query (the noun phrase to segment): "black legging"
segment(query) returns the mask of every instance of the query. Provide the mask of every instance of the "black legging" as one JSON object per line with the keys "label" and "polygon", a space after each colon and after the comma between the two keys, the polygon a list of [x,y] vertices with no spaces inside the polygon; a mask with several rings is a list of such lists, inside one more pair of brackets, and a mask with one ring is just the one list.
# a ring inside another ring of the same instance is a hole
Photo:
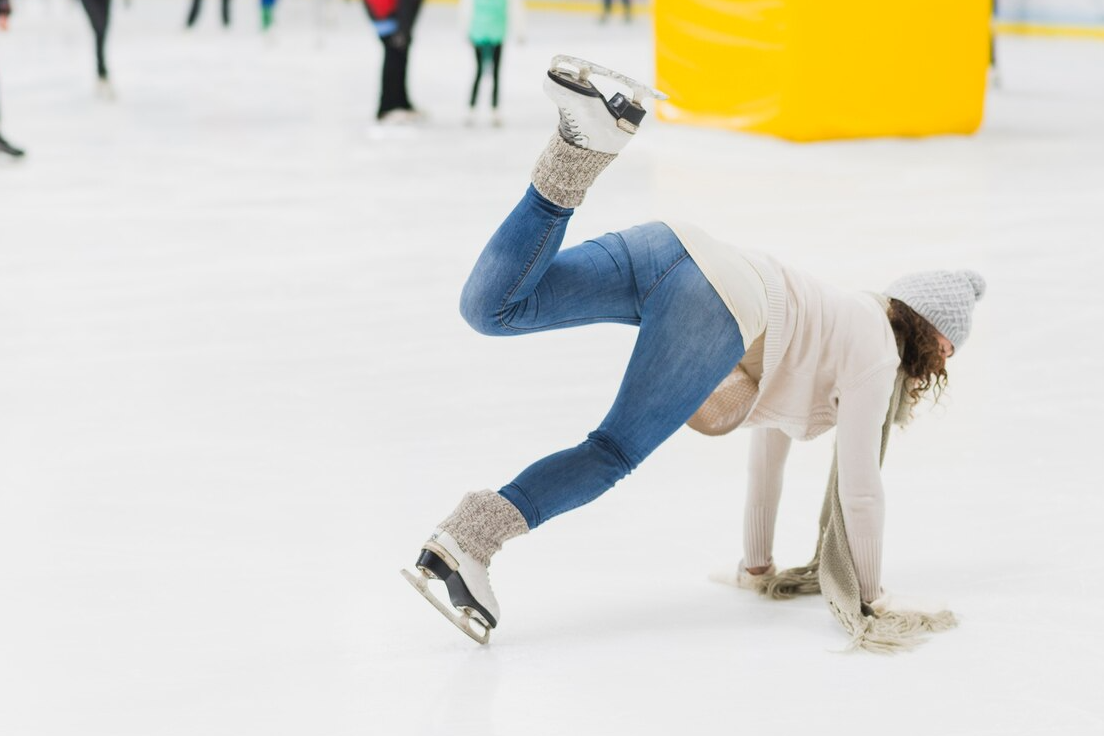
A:
{"label": "black legging", "polygon": [[[190,27],[196,23],[202,4],[202,0],[194,0],[187,21],[187,26]],[[222,21],[224,26],[230,26],[230,0],[222,0],[221,4],[222,12]]]}
{"label": "black legging", "polygon": [[476,73],[471,98],[470,106],[474,108],[476,104],[480,82],[483,75],[484,65],[489,52],[492,69],[492,78],[493,82],[492,93],[492,108],[497,109],[499,96],[499,72],[502,48],[502,44],[485,44],[479,45],[473,44],[477,62]]}
{"label": "black legging", "polygon": [[384,56],[382,72],[380,102],[377,114],[378,119],[393,110],[413,110],[407,94],[406,80],[409,44],[398,34],[382,39],[384,47]]}
{"label": "black legging", "polygon": [[[603,0],[603,9],[605,15],[610,15],[612,8],[612,0]],[[631,0],[622,0],[622,3],[626,17],[630,16],[631,8]]]}
{"label": "black legging", "polygon": [[383,118],[385,114],[393,110],[414,110],[407,95],[406,80],[409,49],[412,38],[412,31],[423,0],[400,0],[393,19],[397,21],[398,30],[380,39],[384,47],[380,99],[377,118]]}
{"label": "black legging", "polygon": [[100,79],[107,79],[108,75],[104,51],[106,35],[108,26],[111,0],[81,0],[84,8],[88,16],[95,34],[96,42],[97,72]]}

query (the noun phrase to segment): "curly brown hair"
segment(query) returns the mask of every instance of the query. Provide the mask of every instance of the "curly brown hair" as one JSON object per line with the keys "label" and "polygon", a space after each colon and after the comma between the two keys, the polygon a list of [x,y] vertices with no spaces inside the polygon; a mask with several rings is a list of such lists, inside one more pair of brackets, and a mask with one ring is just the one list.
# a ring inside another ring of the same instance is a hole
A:
{"label": "curly brown hair", "polygon": [[916,403],[930,389],[936,402],[946,387],[948,377],[945,367],[946,358],[942,353],[938,339],[939,333],[931,323],[901,301],[891,298],[887,315],[894,333],[901,358],[901,368],[909,379],[907,393],[912,403]]}

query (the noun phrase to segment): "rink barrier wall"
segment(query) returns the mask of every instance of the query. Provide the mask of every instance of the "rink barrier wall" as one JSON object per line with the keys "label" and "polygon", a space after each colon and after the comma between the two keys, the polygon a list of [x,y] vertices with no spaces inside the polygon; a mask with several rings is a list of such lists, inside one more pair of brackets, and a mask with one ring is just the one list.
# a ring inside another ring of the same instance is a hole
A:
{"label": "rink barrier wall", "polygon": [[1069,38],[1096,40],[1104,41],[1104,25],[1083,25],[1061,24],[1038,23],[1018,21],[1004,21],[998,20],[995,24],[995,29],[998,34]]}
{"label": "rink barrier wall", "polygon": [[[995,31],[1001,35],[1014,35],[1067,38],[1104,41],[1104,23],[1057,23],[1026,20],[1002,20],[998,18],[994,25]],[[601,3],[596,0],[592,2],[580,2],[576,0],[527,0],[524,4],[528,10],[549,11],[591,15],[597,15],[600,11]],[[634,0],[634,12],[643,15],[653,15],[653,6],[651,2],[643,3],[638,0]],[[458,0],[426,0],[434,4],[457,4]]]}
{"label": "rink barrier wall", "polygon": [[[589,2],[581,2],[577,0],[523,0],[524,7],[529,10],[548,10],[597,16],[601,12],[602,4],[600,0],[593,0]],[[640,0],[633,0],[633,14],[650,15],[652,12],[652,1],[644,2]],[[448,4],[453,5],[458,4],[459,0],[423,0],[431,4]],[[615,13],[620,13],[620,0],[614,9]]]}

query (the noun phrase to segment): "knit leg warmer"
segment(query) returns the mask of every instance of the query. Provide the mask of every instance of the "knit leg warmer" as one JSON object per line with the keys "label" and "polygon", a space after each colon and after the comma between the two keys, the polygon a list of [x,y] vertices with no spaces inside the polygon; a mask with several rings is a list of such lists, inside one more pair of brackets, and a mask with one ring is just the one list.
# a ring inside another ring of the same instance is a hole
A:
{"label": "knit leg warmer", "polygon": [[598,176],[617,155],[588,150],[568,143],[557,130],[537,161],[532,173],[532,181],[538,192],[547,199],[560,207],[575,208],[582,203],[587,190]]}
{"label": "knit leg warmer", "polygon": [[504,542],[527,532],[528,526],[520,511],[510,502],[495,492],[488,490],[466,494],[456,509],[439,525],[440,529],[449,533],[464,551],[485,566],[489,566],[492,556],[501,549]]}

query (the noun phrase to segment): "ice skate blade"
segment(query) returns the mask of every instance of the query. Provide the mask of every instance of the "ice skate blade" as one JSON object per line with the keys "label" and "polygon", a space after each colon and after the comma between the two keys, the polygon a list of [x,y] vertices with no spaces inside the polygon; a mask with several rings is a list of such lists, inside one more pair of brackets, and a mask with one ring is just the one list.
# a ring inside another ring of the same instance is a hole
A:
{"label": "ice skate blade", "polygon": [[632,90],[633,94],[632,103],[640,105],[644,99],[651,98],[658,100],[665,100],[669,97],[664,93],[623,74],[580,58],[567,55],[557,55],[552,58],[549,69],[555,71],[562,65],[573,67],[578,71],[579,81],[586,82],[590,76],[601,76],[619,82]]}
{"label": "ice skate blade", "polygon": [[458,628],[471,638],[480,644],[485,645],[489,643],[490,629],[482,624],[479,620],[471,616],[467,611],[459,612],[443,603],[430,592],[428,585],[429,578],[423,573],[418,574],[412,573],[405,569],[401,569],[400,573],[413,587]]}

